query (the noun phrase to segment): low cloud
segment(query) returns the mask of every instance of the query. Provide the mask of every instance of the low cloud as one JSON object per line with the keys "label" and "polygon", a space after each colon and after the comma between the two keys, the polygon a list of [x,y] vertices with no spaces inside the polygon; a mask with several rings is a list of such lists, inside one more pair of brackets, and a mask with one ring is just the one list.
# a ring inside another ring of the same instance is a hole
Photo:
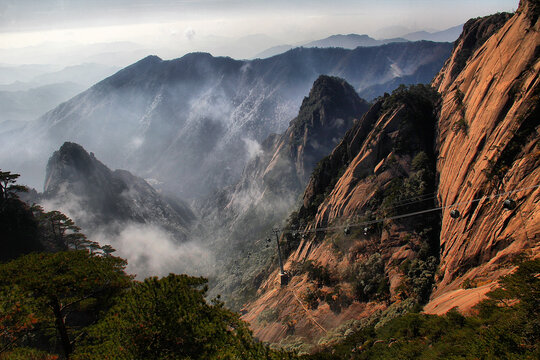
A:
{"label": "low cloud", "polygon": [[190,241],[182,242],[175,238],[174,234],[160,226],[155,224],[132,222],[115,222],[105,225],[97,223],[95,214],[85,210],[82,198],[72,194],[62,184],[58,197],[41,201],[41,204],[46,211],[59,210],[74,220],[77,225],[81,226],[83,233],[87,235],[90,240],[98,242],[102,246],[108,244],[117,250],[114,254],[127,260],[128,264],[126,270],[129,274],[134,274],[139,280],[151,276],[164,276],[170,273],[184,273],[194,276],[210,276],[214,273],[215,263],[214,253],[206,246],[199,241]]}
{"label": "low cloud", "polygon": [[247,138],[243,139],[248,156],[249,161],[250,160],[262,154],[263,152],[261,145],[255,140]]}
{"label": "low cloud", "polygon": [[101,244],[110,244],[118,251],[114,254],[128,260],[127,272],[135,275],[140,279],[150,276],[164,276],[170,273],[185,273],[196,276],[209,276],[215,260],[211,251],[200,244],[193,241],[178,243],[171,234],[158,226],[146,224],[130,223],[116,225],[117,231],[109,231],[92,234],[92,239],[97,241]]}

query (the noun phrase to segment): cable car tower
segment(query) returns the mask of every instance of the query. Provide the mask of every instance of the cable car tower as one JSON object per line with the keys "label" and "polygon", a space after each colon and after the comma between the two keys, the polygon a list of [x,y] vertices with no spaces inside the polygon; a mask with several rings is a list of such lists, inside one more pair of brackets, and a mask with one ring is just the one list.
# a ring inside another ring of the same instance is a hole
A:
{"label": "cable car tower", "polygon": [[278,258],[279,262],[280,270],[279,277],[280,275],[280,284],[282,287],[287,285],[289,280],[288,275],[284,270],[282,258],[281,254],[281,250],[279,240],[279,236],[280,230],[279,228],[275,228],[272,230],[275,236],[277,245]]}

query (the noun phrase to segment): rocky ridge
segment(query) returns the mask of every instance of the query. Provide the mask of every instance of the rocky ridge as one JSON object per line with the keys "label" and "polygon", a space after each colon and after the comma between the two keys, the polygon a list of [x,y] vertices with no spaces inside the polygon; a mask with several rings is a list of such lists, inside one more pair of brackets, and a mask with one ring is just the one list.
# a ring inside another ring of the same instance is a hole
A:
{"label": "rocky ridge", "polygon": [[[255,300],[246,305],[244,318],[250,322],[257,337],[266,341],[294,344],[300,341],[325,343],[333,329],[351,319],[361,323],[379,321],[407,310],[411,300],[426,304],[423,310],[429,313],[444,313],[456,306],[462,311],[469,311],[496,283],[497,278],[513,270],[513,261],[522,256],[538,256],[539,215],[537,210],[540,184],[538,139],[539,123],[539,35],[538,6],[534,1],[522,1],[514,16],[500,14],[467,22],[450,59],[432,83],[438,94],[429,96],[431,108],[414,106],[419,97],[417,88],[402,89],[376,103],[346,135],[330,156],[319,163],[312,176],[304,194],[302,207],[292,215],[281,239],[283,249],[293,244],[285,266],[291,277],[289,285],[280,288],[277,269],[263,281]],[[404,218],[393,217],[424,210],[430,213]],[[515,200],[515,207],[504,211],[503,204],[506,199]],[[411,144],[414,150],[403,153],[403,144]],[[358,229],[353,226],[343,233],[348,224],[367,224]],[[423,118],[431,120],[417,126],[414,121]],[[459,217],[450,217],[451,210],[459,210]],[[306,236],[294,241],[296,231]],[[346,277],[352,271],[359,281]],[[413,126],[414,131],[407,133],[407,126]],[[436,179],[428,179],[431,170]],[[398,141],[404,135],[408,141]]]}
{"label": "rocky ridge", "polygon": [[[362,115],[368,108],[368,103],[360,98],[352,87],[343,79],[322,75],[314,83],[309,95],[304,98],[297,117],[290,122],[289,127],[283,134],[270,136],[263,143],[257,154],[247,165],[238,184],[222,191],[204,204],[202,214],[205,223],[211,224],[208,236],[214,238],[215,246],[221,249],[221,253],[232,253],[227,257],[236,262],[241,261],[242,265],[237,267],[239,274],[248,274],[261,265],[254,259],[262,253],[268,253],[267,249],[256,241],[264,238],[269,227],[282,222],[294,206],[318,160],[328,154],[335,146],[344,134]],[[224,271],[216,282],[215,292],[228,293],[224,288],[229,285],[229,271]],[[238,297],[228,295],[226,299]],[[225,267],[232,266],[226,262]]]}
{"label": "rocky ridge", "polygon": [[158,225],[174,234],[178,241],[184,240],[195,218],[194,214],[185,203],[167,198],[156,191],[143,179],[135,176],[125,170],[111,170],[97,159],[93,153],[89,153],[81,146],[75,143],[66,142],[51,157],[47,165],[46,180],[43,193],[40,197],[39,202],[51,202],[66,210],[82,228],[86,232],[90,233],[96,230],[101,230],[105,227],[128,222]]}

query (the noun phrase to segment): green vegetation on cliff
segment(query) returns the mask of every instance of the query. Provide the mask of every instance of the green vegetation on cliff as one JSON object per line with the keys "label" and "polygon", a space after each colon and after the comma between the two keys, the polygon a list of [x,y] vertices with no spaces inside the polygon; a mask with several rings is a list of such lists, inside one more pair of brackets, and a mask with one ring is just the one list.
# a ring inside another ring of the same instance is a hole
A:
{"label": "green vegetation on cliff", "polygon": [[382,319],[356,330],[347,332],[343,340],[337,345],[317,349],[315,354],[302,356],[305,360],[342,359],[539,359],[540,352],[540,259],[522,262],[516,271],[500,280],[500,288],[488,293],[488,298],[477,305],[475,315],[464,316],[454,309],[443,316],[430,315],[414,312],[397,317],[381,326],[376,326]]}

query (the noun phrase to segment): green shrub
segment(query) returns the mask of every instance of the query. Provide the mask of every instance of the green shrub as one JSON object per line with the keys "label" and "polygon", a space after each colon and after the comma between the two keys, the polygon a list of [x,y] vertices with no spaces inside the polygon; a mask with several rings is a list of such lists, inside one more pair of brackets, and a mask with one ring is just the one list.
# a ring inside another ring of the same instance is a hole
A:
{"label": "green shrub", "polygon": [[370,256],[365,262],[355,265],[349,273],[349,279],[352,284],[355,298],[359,301],[369,301],[375,299],[381,300],[389,297],[389,284],[388,279],[385,273],[384,262],[380,254],[377,253]]}

